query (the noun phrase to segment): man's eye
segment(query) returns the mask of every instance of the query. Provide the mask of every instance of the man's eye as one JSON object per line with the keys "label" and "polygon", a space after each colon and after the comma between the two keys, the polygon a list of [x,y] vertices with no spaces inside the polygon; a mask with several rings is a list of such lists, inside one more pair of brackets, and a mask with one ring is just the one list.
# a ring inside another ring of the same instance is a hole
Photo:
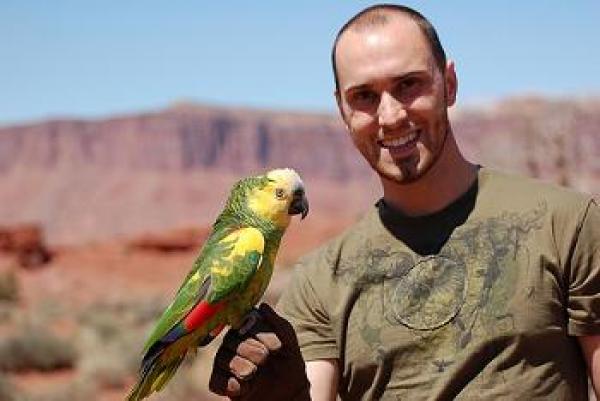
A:
{"label": "man's eye", "polygon": [[375,92],[365,90],[361,91],[353,92],[349,97],[349,101],[350,105],[356,108],[363,108],[371,106],[377,104],[378,100],[378,96]]}
{"label": "man's eye", "polygon": [[409,92],[417,90],[420,86],[420,80],[416,78],[406,78],[401,81],[397,84],[395,89],[397,95],[405,94]]}
{"label": "man's eye", "polygon": [[418,82],[418,80],[414,78],[409,78],[402,81],[401,84],[403,87],[407,88],[415,86]]}
{"label": "man's eye", "polygon": [[276,198],[279,199],[283,199],[285,197],[285,193],[284,189],[280,188],[277,188],[275,191]]}

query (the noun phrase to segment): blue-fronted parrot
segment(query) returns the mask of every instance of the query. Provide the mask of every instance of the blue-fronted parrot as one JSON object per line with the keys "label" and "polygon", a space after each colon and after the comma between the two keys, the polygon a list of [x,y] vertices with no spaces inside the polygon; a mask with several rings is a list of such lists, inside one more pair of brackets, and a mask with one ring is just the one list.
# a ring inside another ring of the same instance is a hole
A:
{"label": "blue-fronted parrot", "polygon": [[199,255],[176,295],[159,320],[146,342],[138,380],[128,396],[127,401],[141,400],[156,391],[160,391],[172,377],[188,352],[207,344],[227,325],[238,330],[246,316],[263,295],[271,277],[276,256],[282,236],[290,222],[292,215],[299,214],[304,218],[308,212],[308,204],[303,183],[298,174],[292,169],[276,169],[259,176],[245,178],[237,182],[232,189],[224,208],[213,225],[212,232],[205,242]]}

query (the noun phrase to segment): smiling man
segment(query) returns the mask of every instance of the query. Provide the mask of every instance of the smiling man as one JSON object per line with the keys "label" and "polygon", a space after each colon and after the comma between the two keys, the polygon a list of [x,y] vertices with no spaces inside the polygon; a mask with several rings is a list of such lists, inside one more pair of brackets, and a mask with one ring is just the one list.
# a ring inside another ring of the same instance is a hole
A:
{"label": "smiling man", "polygon": [[360,12],[339,31],[332,53],[338,107],[354,144],[380,178],[384,197],[353,227],[301,261],[277,308],[281,316],[262,306],[263,324],[244,336],[229,332],[218,354],[212,380],[213,390],[243,400],[293,400],[334,401],[338,395],[344,400],[588,400],[587,375],[600,390],[600,210],[592,197],[476,165],[466,160],[457,146],[447,112],[455,102],[458,85],[454,65],[446,56],[432,25],[416,11],[402,6],[377,5]]}

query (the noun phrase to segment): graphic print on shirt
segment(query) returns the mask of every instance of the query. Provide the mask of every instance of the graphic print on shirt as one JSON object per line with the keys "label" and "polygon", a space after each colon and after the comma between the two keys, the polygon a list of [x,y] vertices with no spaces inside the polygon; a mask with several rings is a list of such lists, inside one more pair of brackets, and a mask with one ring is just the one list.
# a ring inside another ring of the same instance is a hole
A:
{"label": "graphic print on shirt", "polygon": [[[527,274],[528,260],[527,237],[535,230],[541,228],[542,220],[548,209],[544,203],[527,212],[503,213],[495,217],[473,220],[458,228],[437,255],[422,256],[377,238],[365,239],[364,245],[354,258],[340,260],[335,274],[338,278],[360,289],[360,296],[353,308],[351,318],[357,327],[348,330],[358,330],[363,343],[362,349],[371,349],[371,354],[380,358],[383,348],[394,348],[385,334],[386,327],[396,327],[394,333],[402,333],[416,344],[424,345],[414,352],[430,360],[434,371],[442,371],[453,362],[455,356],[475,339],[515,330],[514,318],[509,307],[517,282]],[[436,343],[429,348],[425,343]],[[381,324],[381,314],[386,322]],[[398,332],[398,326],[406,329]],[[410,359],[410,354],[402,357]]]}

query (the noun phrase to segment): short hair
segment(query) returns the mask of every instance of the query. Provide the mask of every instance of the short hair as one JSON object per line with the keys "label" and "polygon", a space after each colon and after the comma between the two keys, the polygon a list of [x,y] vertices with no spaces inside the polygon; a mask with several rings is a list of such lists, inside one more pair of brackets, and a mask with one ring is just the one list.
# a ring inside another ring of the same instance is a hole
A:
{"label": "short hair", "polygon": [[336,51],[338,43],[343,33],[350,29],[366,29],[387,24],[392,13],[404,14],[416,23],[427,40],[433,55],[435,61],[441,71],[444,71],[446,63],[446,56],[445,52],[434,27],[427,18],[417,11],[409,7],[395,4],[376,4],[364,9],[354,16],[344,24],[337,34],[332,48],[331,57],[336,92],[339,91],[339,80],[337,72]]}

